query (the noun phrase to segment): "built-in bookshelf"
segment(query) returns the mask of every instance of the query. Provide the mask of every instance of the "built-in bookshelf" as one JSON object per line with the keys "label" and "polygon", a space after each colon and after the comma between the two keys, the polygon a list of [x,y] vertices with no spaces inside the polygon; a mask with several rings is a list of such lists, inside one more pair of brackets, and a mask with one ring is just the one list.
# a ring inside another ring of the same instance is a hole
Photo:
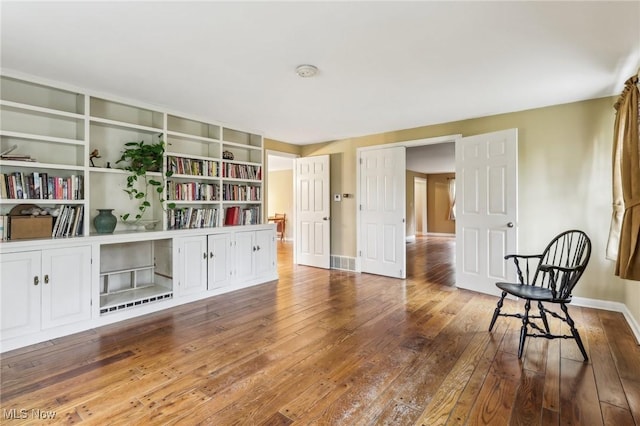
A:
{"label": "built-in bookshelf", "polygon": [[72,90],[63,89],[2,75],[0,82],[0,208],[6,228],[10,230],[10,220],[7,215],[12,208],[23,204],[40,206],[44,214],[62,211],[62,204],[72,204],[75,212],[83,216],[74,219],[76,227],[67,229],[63,233],[51,231],[51,237],[85,235],[85,229],[81,224],[86,223],[86,188],[87,174],[85,161],[86,155],[86,124],[87,96]]}
{"label": "built-in bookshelf", "polygon": [[[263,139],[260,134],[226,127],[217,123],[175,114],[145,104],[90,93],[70,87],[5,74],[0,77],[0,173],[0,209],[3,216],[16,205],[24,203],[60,209],[65,205],[74,205],[74,215],[82,214],[74,233],[65,232],[65,236],[94,234],[92,222],[99,209],[112,209],[117,217],[135,212],[137,204],[124,190],[128,173],[119,161],[126,142],[165,143],[164,169],[148,175],[150,179],[163,180],[162,203],[158,197],[149,197],[150,206],[142,219],[163,223],[161,229],[167,230],[263,223]],[[142,229],[134,222],[118,220],[117,232],[136,232]],[[60,236],[52,230],[52,237]]]}
{"label": "built-in bookshelf", "polygon": [[261,136],[182,117],[169,115],[167,119],[167,134],[168,148],[166,169],[173,173],[167,183],[167,199],[169,203],[175,204],[175,208],[166,210],[167,229],[178,229],[225,226],[262,223],[262,167],[263,149]]}

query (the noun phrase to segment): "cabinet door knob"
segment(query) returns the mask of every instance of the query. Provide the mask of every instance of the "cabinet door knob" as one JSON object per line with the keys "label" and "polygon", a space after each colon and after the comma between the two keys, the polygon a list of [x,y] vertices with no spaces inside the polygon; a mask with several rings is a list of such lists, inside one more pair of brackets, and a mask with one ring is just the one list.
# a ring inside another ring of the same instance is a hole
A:
{"label": "cabinet door knob", "polygon": [[39,283],[39,278],[38,276],[34,276],[34,284],[36,287]]}
{"label": "cabinet door knob", "polygon": [[213,252],[210,252],[209,255],[210,258],[213,258],[214,256]]}
{"label": "cabinet door knob", "polygon": [[44,277],[44,283],[47,284],[49,283],[49,276],[47,273]]}
{"label": "cabinet door knob", "polygon": [[257,250],[259,251],[260,250],[260,246],[257,246]]}
{"label": "cabinet door knob", "polygon": [[253,251],[255,252],[257,250],[255,245],[254,247],[253,245],[252,250]]}
{"label": "cabinet door knob", "polygon": [[203,254],[203,259],[207,259],[207,254],[205,251]]}

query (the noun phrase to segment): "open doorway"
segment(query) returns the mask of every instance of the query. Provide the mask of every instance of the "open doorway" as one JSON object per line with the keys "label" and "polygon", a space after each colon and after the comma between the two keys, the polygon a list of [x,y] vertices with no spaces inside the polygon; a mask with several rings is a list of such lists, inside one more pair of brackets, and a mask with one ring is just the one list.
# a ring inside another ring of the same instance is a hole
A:
{"label": "open doorway", "polygon": [[278,239],[279,243],[291,243],[293,237],[294,201],[293,160],[298,157],[297,155],[274,151],[267,151],[266,172],[265,176],[266,182],[267,194],[265,208],[266,220],[277,224],[278,230]]}
{"label": "open doorway", "polygon": [[448,185],[455,176],[455,141],[447,141],[440,143],[407,148],[407,176],[412,176],[413,180],[407,180],[407,205],[412,207],[411,214],[408,209],[407,238],[407,278],[431,281],[439,276],[446,270],[452,278],[447,284],[453,286],[455,273],[455,222],[450,215],[450,203]]}

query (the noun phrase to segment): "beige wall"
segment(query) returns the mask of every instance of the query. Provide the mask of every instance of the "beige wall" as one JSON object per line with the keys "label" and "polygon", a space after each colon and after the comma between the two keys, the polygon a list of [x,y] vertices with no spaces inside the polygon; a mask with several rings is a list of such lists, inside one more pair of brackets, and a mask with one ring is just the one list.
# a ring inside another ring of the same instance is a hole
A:
{"label": "beige wall", "polygon": [[286,213],[285,239],[291,239],[293,232],[293,225],[291,221],[293,217],[293,170],[282,170],[268,173],[268,186],[267,190],[268,194],[268,216],[272,216],[276,213]]}
{"label": "beige wall", "polygon": [[444,174],[431,174],[427,175],[427,226],[428,232],[455,234],[455,221],[449,219],[449,179],[455,177],[455,173],[448,173]]}
{"label": "beige wall", "polygon": [[406,236],[415,236],[416,230],[415,198],[415,189],[414,178],[418,177],[426,179],[427,174],[425,174],[408,170],[406,172]]}
{"label": "beige wall", "polygon": [[[611,159],[614,98],[610,97],[531,110],[371,135],[301,147],[302,156],[328,154],[332,156],[332,174],[340,175],[341,181],[333,181],[332,186],[340,186],[340,192],[356,193],[356,149],[360,147],[460,133],[467,136],[511,128],[519,128],[519,216],[518,227],[520,252],[539,252],[558,231],[570,228],[581,228],[588,233],[594,244],[592,258],[583,280],[575,292],[577,296],[625,303],[636,320],[640,323],[640,283],[618,279],[613,274],[613,263],[604,258],[611,211]],[[335,218],[339,217],[339,223],[332,221],[332,254],[351,256],[356,255],[356,212],[355,201],[334,206],[340,213],[331,215]]]}

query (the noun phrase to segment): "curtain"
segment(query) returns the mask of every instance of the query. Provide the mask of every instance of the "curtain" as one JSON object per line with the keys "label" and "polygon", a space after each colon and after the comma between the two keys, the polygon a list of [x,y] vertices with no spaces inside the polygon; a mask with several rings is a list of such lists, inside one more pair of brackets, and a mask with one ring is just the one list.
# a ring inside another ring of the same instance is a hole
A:
{"label": "curtain", "polygon": [[449,200],[449,214],[448,219],[451,220],[456,220],[455,210],[456,200],[456,195],[455,178],[451,178],[450,177],[448,186]]}
{"label": "curtain", "polygon": [[[621,278],[640,281],[640,176],[639,107],[638,75],[626,80],[624,90],[615,105],[617,111],[614,129],[613,165],[613,201],[614,205],[610,236],[607,249],[607,255],[613,254],[615,241],[619,240],[615,272]],[[615,235],[619,229],[619,236]]]}

